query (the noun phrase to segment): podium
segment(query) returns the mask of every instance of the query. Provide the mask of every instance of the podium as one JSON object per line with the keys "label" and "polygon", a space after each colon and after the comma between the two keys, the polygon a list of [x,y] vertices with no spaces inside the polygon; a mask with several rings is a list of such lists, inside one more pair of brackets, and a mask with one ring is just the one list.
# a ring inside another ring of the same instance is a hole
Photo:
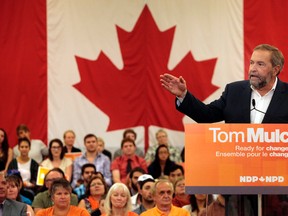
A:
{"label": "podium", "polygon": [[287,125],[283,124],[185,124],[185,176],[186,192],[190,194],[227,194],[231,195],[252,194],[259,194],[258,205],[258,213],[261,212],[261,195],[264,194],[288,194],[288,132]]}

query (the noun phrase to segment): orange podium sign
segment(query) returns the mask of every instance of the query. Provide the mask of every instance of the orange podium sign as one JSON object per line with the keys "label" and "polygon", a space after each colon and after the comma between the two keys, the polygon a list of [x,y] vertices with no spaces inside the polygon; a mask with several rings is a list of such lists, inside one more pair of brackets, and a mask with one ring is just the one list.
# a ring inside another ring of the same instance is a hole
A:
{"label": "orange podium sign", "polygon": [[288,127],[284,124],[185,124],[185,171],[186,191],[192,194],[198,194],[202,193],[209,194],[288,194]]}

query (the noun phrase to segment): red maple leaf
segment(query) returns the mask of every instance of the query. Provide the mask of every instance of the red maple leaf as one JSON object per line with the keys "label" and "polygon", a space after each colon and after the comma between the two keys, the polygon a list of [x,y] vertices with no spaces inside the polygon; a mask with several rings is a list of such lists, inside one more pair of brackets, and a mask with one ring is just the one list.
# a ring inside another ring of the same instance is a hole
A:
{"label": "red maple leaf", "polygon": [[172,71],[168,71],[167,66],[173,39],[175,26],[163,32],[160,32],[147,6],[143,10],[132,32],[127,32],[116,25],[124,66],[122,70],[117,69],[102,51],[95,62],[75,56],[81,76],[81,82],[73,86],[110,117],[110,121],[108,131],[138,126],[144,126],[145,130],[145,146],[148,147],[148,126],[153,125],[176,130],[183,131],[182,114],[176,111],[174,103],[175,97],[162,88],[159,81],[159,75],[165,73],[171,73],[177,76],[182,75],[186,80],[189,88],[193,94],[201,100],[205,99],[217,89],[211,82],[216,59],[199,62],[196,62],[190,52],[182,60]]}

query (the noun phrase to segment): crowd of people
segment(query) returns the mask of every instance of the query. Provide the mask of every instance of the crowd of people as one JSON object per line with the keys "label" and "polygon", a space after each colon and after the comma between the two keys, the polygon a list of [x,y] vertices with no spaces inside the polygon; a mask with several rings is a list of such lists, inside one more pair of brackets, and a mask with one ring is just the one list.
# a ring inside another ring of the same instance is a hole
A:
{"label": "crowd of people", "polygon": [[[113,156],[109,149],[105,149],[105,141],[93,134],[87,134],[82,141],[85,148],[83,152],[74,146],[75,138],[75,131],[67,130],[63,136],[63,141],[58,138],[52,139],[47,146],[40,140],[31,140],[29,127],[20,124],[17,128],[18,143],[13,149],[9,146],[7,134],[4,129],[0,129],[0,157],[1,165],[0,169],[2,182],[0,190],[3,206],[0,211],[7,213],[6,204],[12,202],[17,207],[13,211],[18,211],[19,215],[25,212],[31,215],[104,215],[108,216],[119,215],[127,216],[142,215],[159,215],[163,212],[167,215],[198,215],[204,208],[203,201],[196,209],[190,202],[191,196],[185,193],[184,168],[180,150],[168,142],[168,133],[161,128],[156,134],[157,144],[150,146],[145,154],[135,143],[137,135],[133,129],[124,130],[123,138]],[[47,169],[42,186],[37,184],[39,166]],[[73,159],[64,156],[68,153],[81,153]],[[202,195],[204,201],[206,205],[206,195]]]}
{"label": "crowd of people", "polygon": [[[42,141],[31,139],[29,128],[25,125],[19,125],[17,129],[18,143],[12,150],[9,146],[7,135],[4,129],[0,128],[0,215],[80,215],[129,216],[139,215],[143,216],[158,215],[184,216],[223,215],[259,215],[262,211],[262,215],[287,215],[287,195],[262,195],[262,210],[258,211],[258,195],[228,195],[186,194],[184,189],[185,185],[183,164],[184,150],[180,153],[179,149],[168,143],[168,134],[162,129],[156,133],[157,144],[150,146],[146,153],[134,145],[137,135],[131,128],[124,132],[120,147],[113,156],[105,146],[105,141],[93,134],[87,134],[84,138],[85,151],[73,161],[65,158],[65,153],[82,152],[74,147],[75,133],[70,130],[64,133],[64,145],[60,139],[55,139],[50,142],[48,148]],[[284,67],[284,56],[278,48],[267,44],[260,44],[254,48],[250,61],[248,79],[227,84],[220,98],[206,104],[199,100],[188,90],[186,82],[182,76],[176,77],[171,74],[160,74],[160,84],[175,97],[176,109],[199,123],[211,123],[223,121],[229,123],[281,123],[286,124],[288,120],[288,84],[280,80],[278,76]],[[38,166],[46,166],[49,170],[44,179],[44,184],[41,188],[35,183]]]}

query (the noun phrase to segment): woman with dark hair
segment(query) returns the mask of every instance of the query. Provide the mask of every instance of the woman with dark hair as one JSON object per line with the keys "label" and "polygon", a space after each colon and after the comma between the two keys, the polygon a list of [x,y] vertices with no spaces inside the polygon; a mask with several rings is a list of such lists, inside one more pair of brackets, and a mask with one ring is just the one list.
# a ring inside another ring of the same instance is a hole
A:
{"label": "woman with dark hair", "polygon": [[164,144],[160,144],[156,150],[155,158],[153,162],[149,165],[148,169],[148,173],[153,176],[154,179],[156,179],[164,175],[169,175],[169,170],[174,164],[175,166],[175,162],[171,161],[169,157],[170,156],[168,147]]}
{"label": "woman with dark hair", "polygon": [[18,175],[10,175],[6,177],[7,187],[7,191],[6,198],[13,200],[15,200],[27,204],[27,214],[28,216],[28,212],[30,216],[34,216],[34,212],[31,206],[25,202],[24,198],[26,197],[21,196],[20,192],[21,186],[21,182],[20,178],[22,178]]}
{"label": "woman with dark hair", "polygon": [[28,138],[24,137],[25,138],[20,138],[18,141],[18,147],[20,154],[21,155],[11,161],[8,167],[8,170],[18,170],[20,173],[23,180],[24,187],[30,189],[31,189],[35,192],[36,187],[36,183],[38,168],[38,163],[33,159],[29,157],[29,153],[31,146],[30,140]]}
{"label": "woman with dark hair", "polygon": [[50,141],[49,146],[49,151],[48,158],[44,160],[40,165],[49,169],[58,168],[60,168],[65,174],[66,179],[70,182],[72,174],[72,160],[64,157],[65,153],[63,149],[64,147],[63,142],[59,139],[54,139]]}
{"label": "woman with dark hair", "polygon": [[7,182],[9,180],[15,182],[16,182],[17,188],[19,185],[19,198],[17,197],[18,198],[15,200],[19,201],[18,199],[20,199],[23,203],[25,203],[29,205],[31,205],[34,198],[34,193],[29,190],[25,189],[23,186],[23,181],[20,172],[17,170],[9,170],[9,172],[7,174],[6,178]]}
{"label": "woman with dark hair", "polygon": [[86,198],[83,199],[79,202],[78,207],[85,208],[90,213],[99,207],[99,202],[102,196],[108,193],[108,189],[107,185],[104,179],[99,176],[93,176],[88,183],[86,189]]}
{"label": "woman with dark hair", "polygon": [[13,157],[13,152],[12,148],[9,147],[8,139],[6,131],[4,129],[0,128],[0,172],[3,171],[4,171],[5,175],[8,169],[8,166],[11,161]]}
{"label": "woman with dark hair", "polygon": [[9,175],[5,177],[8,186],[7,187],[7,198],[21,202],[22,202],[22,199],[19,192],[20,192],[20,180],[18,176],[14,175]]}
{"label": "woman with dark hair", "polygon": [[183,206],[182,208],[186,209],[190,214],[192,216],[197,216],[202,215],[203,211],[206,211],[206,207],[211,203],[213,202],[213,197],[210,193],[209,195],[205,194],[193,194],[191,195],[190,196],[190,204]]}

